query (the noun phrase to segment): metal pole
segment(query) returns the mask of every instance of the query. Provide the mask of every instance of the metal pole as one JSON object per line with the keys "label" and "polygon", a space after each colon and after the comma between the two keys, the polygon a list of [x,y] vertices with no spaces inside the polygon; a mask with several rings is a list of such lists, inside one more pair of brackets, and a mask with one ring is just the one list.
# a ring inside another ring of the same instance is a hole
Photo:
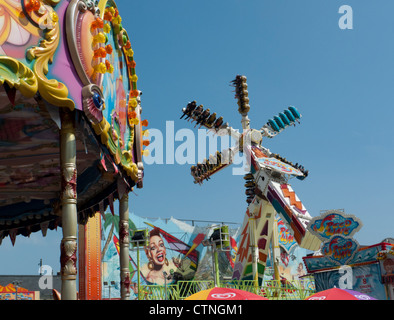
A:
{"label": "metal pole", "polygon": [[214,261],[214,279],[215,287],[221,286],[220,285],[219,266],[218,259],[218,252],[216,248],[216,244],[214,243],[213,242],[212,246]]}
{"label": "metal pole", "polygon": [[167,274],[164,270],[163,272],[165,285],[165,300],[167,300]]}
{"label": "metal pole", "polygon": [[140,257],[139,246],[139,242],[137,242],[137,273],[138,271],[137,275],[137,279],[138,293],[138,300],[140,300]]}
{"label": "metal pole", "polygon": [[258,265],[257,267],[258,259],[258,247],[256,246],[255,227],[255,222],[256,222],[254,218],[249,218],[249,226],[250,246],[252,258],[252,269],[253,279],[254,281],[258,280]]}
{"label": "metal pole", "polygon": [[60,149],[62,184],[61,196],[62,212],[62,225],[63,237],[61,241],[61,255],[60,259],[61,265],[61,277],[62,281],[61,294],[61,300],[77,300],[77,294],[76,282],[77,278],[77,269],[76,265],[77,259],[77,200],[76,183],[77,179],[76,158],[76,142],[74,126],[74,113],[62,110],[61,114]]}
{"label": "metal pole", "polygon": [[274,278],[276,281],[280,281],[279,267],[280,251],[278,236],[278,222],[276,218],[274,221],[272,236],[272,242],[273,246],[272,251],[273,262],[274,270]]}
{"label": "metal pole", "polygon": [[128,219],[129,221],[128,199],[128,195],[129,194],[125,193],[120,200],[119,205],[119,227],[120,263],[121,296],[121,300],[128,300],[130,295],[130,284],[129,255],[129,226]]}
{"label": "metal pole", "polygon": [[212,254],[212,260],[213,270],[214,286],[217,287],[216,271],[215,256],[214,244],[212,243],[211,242]]}

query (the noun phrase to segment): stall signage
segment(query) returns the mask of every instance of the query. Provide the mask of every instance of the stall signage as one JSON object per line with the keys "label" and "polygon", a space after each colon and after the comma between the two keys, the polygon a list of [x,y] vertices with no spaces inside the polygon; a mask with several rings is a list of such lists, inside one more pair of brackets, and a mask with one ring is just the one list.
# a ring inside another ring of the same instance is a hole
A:
{"label": "stall signage", "polygon": [[293,247],[297,245],[297,243],[294,237],[281,219],[278,219],[278,224],[277,222],[278,228],[278,240],[280,245],[288,252],[290,252]]}
{"label": "stall signage", "polygon": [[324,242],[321,250],[323,255],[329,256],[331,260],[338,262],[341,265],[345,265],[347,261],[353,258],[354,255],[359,246],[355,240],[351,238],[340,236],[334,236],[328,241]]}
{"label": "stall signage", "polygon": [[341,235],[345,236],[350,237],[361,228],[362,224],[360,220],[354,216],[350,215],[346,215],[339,211],[329,211],[322,215],[313,219],[310,224],[310,230],[316,235],[324,241],[331,238],[332,236]]}
{"label": "stall signage", "polygon": [[362,227],[361,221],[356,217],[352,215],[348,215],[338,210],[332,210],[326,212],[320,216],[313,218],[308,226],[308,230],[313,234],[320,238],[323,242],[321,249],[322,254],[329,258],[332,261],[339,265],[346,265],[354,256],[359,248],[358,242],[351,237]]}
{"label": "stall signage", "polygon": [[288,164],[285,163],[275,158],[264,158],[262,159],[258,159],[259,163],[264,167],[269,167],[278,171],[291,175],[302,176],[303,174],[301,171]]}

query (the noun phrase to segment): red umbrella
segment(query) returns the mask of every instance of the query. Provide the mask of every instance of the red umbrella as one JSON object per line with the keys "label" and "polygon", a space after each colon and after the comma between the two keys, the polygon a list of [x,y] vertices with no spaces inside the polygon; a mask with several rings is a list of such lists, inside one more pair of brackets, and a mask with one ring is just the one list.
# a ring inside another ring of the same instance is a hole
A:
{"label": "red umbrella", "polygon": [[305,299],[306,300],[378,300],[374,298],[363,293],[347,289],[333,288],[318,292],[312,295]]}
{"label": "red umbrella", "polygon": [[200,291],[186,298],[185,300],[269,300],[266,298],[258,295],[247,291],[237,289],[227,288],[216,287],[214,288]]}

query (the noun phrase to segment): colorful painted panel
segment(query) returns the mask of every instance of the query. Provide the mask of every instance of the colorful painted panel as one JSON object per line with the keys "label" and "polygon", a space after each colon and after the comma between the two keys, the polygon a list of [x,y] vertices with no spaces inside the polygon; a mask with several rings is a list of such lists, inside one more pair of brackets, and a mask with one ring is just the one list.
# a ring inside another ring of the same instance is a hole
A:
{"label": "colorful painted panel", "polygon": [[262,158],[260,159],[259,160],[259,164],[263,167],[268,167],[286,174],[299,176],[303,176],[302,172],[295,168],[275,158]]}
{"label": "colorful painted panel", "polygon": [[252,274],[252,269],[248,273],[246,270],[248,264],[250,264],[251,258],[251,252],[250,248],[251,244],[251,235],[249,231],[250,227],[249,226],[250,221],[248,214],[245,214],[243,224],[241,228],[240,236],[240,240],[238,243],[238,250],[236,254],[236,259],[233,272],[232,278],[238,280],[242,280],[246,272],[250,280],[253,277],[248,274]]}
{"label": "colorful painted panel", "polygon": [[[315,284],[314,280],[312,276],[308,276],[303,262],[302,257],[306,254],[307,250],[296,245],[289,253],[280,246],[280,257],[278,265],[278,270],[280,279],[282,284],[289,288],[286,292],[287,298],[291,298],[294,294],[294,298],[296,298],[296,290],[292,290],[291,287],[308,290],[315,291]],[[264,275],[264,281],[268,281],[268,285],[270,280],[274,280],[274,269],[272,259],[272,255],[267,262],[266,271]]]}
{"label": "colorful painted panel", "polygon": [[[301,281],[302,277],[306,276],[307,272],[303,261],[303,257],[307,254],[307,250],[299,246],[291,234],[286,226],[281,219],[278,219],[277,226],[278,224],[278,242],[280,250],[279,253],[279,274],[281,279],[285,279],[288,281]],[[264,279],[267,280],[272,280],[274,274],[273,269],[272,256],[271,254],[267,262],[267,272]],[[312,284],[305,286],[305,288],[311,288]],[[307,278],[304,282],[306,284],[310,282]]]}
{"label": "colorful painted panel", "polygon": [[278,219],[277,226],[278,224],[278,242],[281,247],[287,252],[291,252],[293,248],[297,245],[297,243],[294,238],[294,237],[284,223],[282,219]]}
{"label": "colorful painted panel", "polygon": [[306,270],[302,260],[302,257],[306,254],[307,250],[303,248],[298,246],[293,247],[291,251],[287,252],[281,248],[279,268],[279,273],[281,277],[289,281],[299,280],[306,275]]}
{"label": "colorful painted panel", "polygon": [[[268,201],[262,201],[258,204],[255,203],[256,199],[255,198],[251,205],[249,206],[245,215],[244,222],[241,231],[238,251],[236,255],[236,260],[233,273],[232,278],[238,280],[258,280],[258,281],[261,286],[265,272],[266,262],[269,255],[275,215],[275,211]],[[253,260],[253,254],[252,249],[254,245],[258,248],[257,254],[256,274],[254,279]]]}
{"label": "colorful painted panel", "polygon": [[356,217],[352,215],[348,215],[338,211],[333,210],[327,212],[320,216],[313,219],[308,227],[311,231],[323,240],[329,239],[333,236],[337,235],[341,235],[347,237],[352,237],[362,226],[361,221]]}
{"label": "colorful painted panel", "polygon": [[[66,40],[67,38],[66,33],[66,29],[62,27],[58,32],[61,36],[63,41],[59,41],[57,48],[53,53],[53,58],[54,62],[48,70],[47,77],[49,79],[56,79],[61,83],[65,84],[67,92],[67,97],[71,99],[74,105],[77,110],[82,110],[82,97],[81,92],[84,85],[79,76],[74,63],[70,55],[68,46]],[[69,5],[69,1],[61,1],[57,7],[56,5],[56,14],[58,19],[58,23],[62,26],[67,24],[67,9]],[[89,31],[90,27],[85,25],[80,30],[81,36],[85,36]],[[47,17],[53,20],[54,13],[50,11],[46,16]]]}
{"label": "colorful painted panel", "polygon": [[[379,256],[379,252],[386,248],[381,244],[362,248],[357,251],[351,260],[346,263],[349,265],[366,264],[376,262]],[[325,270],[330,269],[337,267],[337,263],[326,256],[308,256],[303,258],[306,266],[309,273],[312,273]]]}
{"label": "colorful painted panel", "polygon": [[388,284],[393,284],[394,282],[394,249],[390,249],[392,250],[388,250],[379,252],[377,257],[380,264],[381,271],[382,277],[382,282]]}
{"label": "colorful painted panel", "polygon": [[97,135],[101,136],[101,141],[108,149],[115,161],[114,167],[121,165],[132,179],[137,183],[137,187],[142,187],[142,173],[143,169],[142,158],[144,152],[142,145],[148,145],[148,141],[143,142],[142,137],[147,135],[149,131],[143,131],[142,126],[148,126],[147,120],[141,120],[140,92],[137,88],[137,76],[135,70],[134,52],[127,32],[122,26],[122,19],[114,0],[101,0],[94,6],[93,2],[82,0],[72,0],[67,8],[66,21],[66,37],[71,59],[75,68],[71,68],[78,77],[80,81],[70,82],[70,88],[75,87],[75,83],[82,83],[78,90],[78,108],[84,111]]}
{"label": "colorful painted panel", "polygon": [[[274,250],[277,260],[277,270],[282,286],[287,286],[285,291],[287,299],[299,299],[298,293],[297,289],[302,289],[314,291],[315,287],[313,276],[308,276],[305,266],[303,262],[303,257],[307,254],[307,250],[299,246],[287,228],[279,218],[278,223],[278,242],[279,248]],[[268,287],[271,283],[270,281],[275,279],[273,260],[271,252],[267,261],[265,274],[264,275],[264,284]]]}
{"label": "colorful painted panel", "polygon": [[[132,90],[132,81],[128,78],[135,76],[135,83],[138,76],[130,74],[133,70],[128,68],[129,64],[123,48],[123,38],[122,41],[122,46],[120,46],[119,37],[127,37],[124,31],[121,36],[117,30],[114,17],[111,21],[105,20],[102,34],[105,36],[105,41],[100,48],[105,48],[105,59],[102,66],[106,68],[106,72],[102,74],[99,86],[100,86],[103,93],[103,98],[105,107],[103,110],[103,115],[115,132],[121,149],[129,150],[132,148],[133,138],[128,121],[128,104],[132,102],[133,96],[130,96],[130,90]],[[106,13],[109,14],[112,7],[106,7]],[[127,39],[125,42],[131,43]]]}
{"label": "colorful painted panel", "polygon": [[0,293],[0,300],[40,300],[40,296],[38,291],[30,291],[26,292],[18,292],[17,297],[15,292],[11,293]]}
{"label": "colorful painted panel", "polygon": [[40,36],[39,32],[40,30],[30,23],[29,18],[20,14],[22,7],[21,1],[3,0],[1,5],[2,9],[2,19],[0,20],[1,40],[0,54],[10,56],[18,59],[22,61],[26,61],[25,52],[27,48],[38,43]]}
{"label": "colorful painted panel", "polygon": [[[149,232],[149,245],[138,249],[130,244],[129,265],[131,280],[131,299],[136,299],[138,291],[138,269],[140,276],[140,282],[141,286],[150,285],[157,285],[162,286],[176,283],[181,280],[191,280],[195,279],[202,280],[212,279],[212,255],[209,247],[204,247],[201,242],[210,236],[212,226],[204,227],[194,226],[176,219],[162,220],[163,219],[152,220],[131,214],[129,224],[131,230],[139,230],[147,228]],[[102,261],[103,279],[102,298],[106,299],[120,297],[120,287],[119,283],[120,275],[119,264],[118,231],[119,217],[108,212],[103,222],[102,239]],[[236,243],[234,239],[237,230],[231,230],[230,234],[234,235],[232,242],[232,250],[219,253],[220,273],[231,275],[234,262]],[[168,275],[165,281],[163,271]]]}
{"label": "colorful painted panel", "polygon": [[101,233],[101,217],[99,211],[87,221],[86,225],[79,225],[79,251],[79,298],[82,300],[101,300],[102,285],[101,280],[101,241],[100,237]]}
{"label": "colorful painted panel", "polygon": [[301,171],[294,167],[289,164],[279,160],[279,159],[271,157],[269,157],[265,154],[263,150],[256,146],[250,146],[251,154],[256,162],[258,163],[260,167],[265,168],[271,168],[282,173],[297,176],[302,176],[304,175]]}
{"label": "colorful painted panel", "polygon": [[303,247],[310,250],[317,250],[322,242],[317,237],[307,232],[306,228],[311,216],[289,184],[283,183],[282,184],[272,181],[270,181],[267,188],[267,197],[276,211],[282,219],[288,229],[291,230],[297,243]]}
{"label": "colorful painted panel", "polygon": [[358,250],[359,244],[352,237],[362,226],[361,220],[352,215],[348,215],[341,211],[337,210],[330,210],[317,217],[313,218],[307,228],[309,232],[310,232],[324,241],[321,250],[322,254],[326,256],[331,260],[338,265],[344,265],[349,264]]}
{"label": "colorful painted panel", "polygon": [[[379,265],[376,263],[367,265],[355,267],[352,268],[352,278],[351,289],[356,291],[361,292],[380,300],[385,300],[387,299],[385,291],[384,286],[380,281],[380,276]],[[316,291],[320,291],[328,289],[335,287],[340,288],[340,280],[343,275],[338,269],[330,271],[322,272],[314,274],[316,289]]]}
{"label": "colorful painted panel", "polygon": [[324,242],[321,249],[322,254],[326,256],[335,262],[339,265],[344,265],[352,259],[359,247],[359,244],[354,239],[338,235],[333,237],[328,241]]}
{"label": "colorful painted panel", "polygon": [[12,283],[7,284],[9,285],[4,286],[0,286],[0,300],[38,300],[40,299],[40,295],[38,291],[29,291],[28,289],[21,287],[16,288]]}

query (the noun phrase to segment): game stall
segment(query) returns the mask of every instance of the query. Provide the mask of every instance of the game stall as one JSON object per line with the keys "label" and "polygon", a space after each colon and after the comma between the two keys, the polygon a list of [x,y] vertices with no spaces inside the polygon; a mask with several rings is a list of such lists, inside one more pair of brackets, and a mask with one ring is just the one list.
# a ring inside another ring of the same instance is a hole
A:
{"label": "game stall", "polygon": [[322,240],[323,244],[320,250],[303,258],[308,274],[313,276],[315,281],[316,291],[326,290],[334,287],[358,291],[379,300],[393,300],[393,288],[392,284],[393,276],[393,262],[392,257],[394,243],[384,242],[367,246],[360,246],[353,236],[362,226],[361,221],[353,215],[345,214],[343,210],[328,210],[318,217],[314,218],[308,227],[310,231],[316,234]]}

